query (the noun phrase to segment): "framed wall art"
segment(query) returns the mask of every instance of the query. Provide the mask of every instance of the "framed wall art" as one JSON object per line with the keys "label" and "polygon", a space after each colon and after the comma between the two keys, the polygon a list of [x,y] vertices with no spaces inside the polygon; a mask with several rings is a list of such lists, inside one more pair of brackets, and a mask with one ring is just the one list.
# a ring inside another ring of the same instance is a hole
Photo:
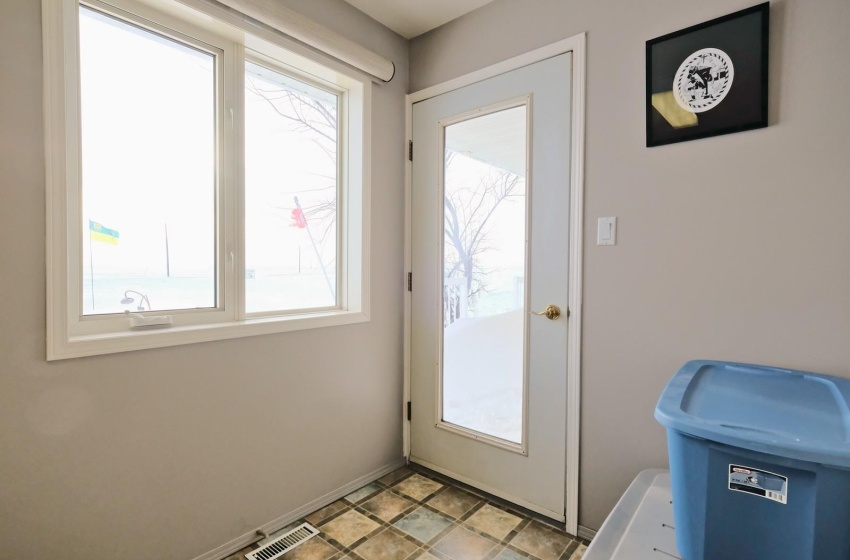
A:
{"label": "framed wall art", "polygon": [[767,123],[768,95],[769,2],[762,4],[653,39],[646,42],[646,145],[650,147],[765,127]]}

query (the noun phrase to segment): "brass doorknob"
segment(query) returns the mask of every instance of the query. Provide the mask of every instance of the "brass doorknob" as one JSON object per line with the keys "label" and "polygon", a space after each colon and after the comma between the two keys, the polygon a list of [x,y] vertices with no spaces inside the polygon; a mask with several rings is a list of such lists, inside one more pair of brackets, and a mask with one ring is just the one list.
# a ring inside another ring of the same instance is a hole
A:
{"label": "brass doorknob", "polygon": [[560,316],[561,312],[559,307],[555,305],[548,305],[544,310],[540,312],[536,312],[532,311],[533,314],[540,316],[544,316],[551,320],[557,320]]}

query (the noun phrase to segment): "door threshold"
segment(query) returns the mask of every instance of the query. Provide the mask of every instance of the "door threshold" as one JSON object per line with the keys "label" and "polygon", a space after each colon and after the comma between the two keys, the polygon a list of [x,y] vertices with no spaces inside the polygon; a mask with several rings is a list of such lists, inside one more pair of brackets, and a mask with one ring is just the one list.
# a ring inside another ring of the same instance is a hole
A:
{"label": "door threshold", "polygon": [[563,511],[559,514],[503,492],[478,482],[472,479],[458,474],[418,458],[411,456],[409,460],[417,467],[433,473],[436,477],[448,479],[452,484],[467,488],[476,493],[482,494],[485,498],[500,502],[504,505],[516,509],[520,513],[556,527],[560,530],[565,531],[565,515]]}

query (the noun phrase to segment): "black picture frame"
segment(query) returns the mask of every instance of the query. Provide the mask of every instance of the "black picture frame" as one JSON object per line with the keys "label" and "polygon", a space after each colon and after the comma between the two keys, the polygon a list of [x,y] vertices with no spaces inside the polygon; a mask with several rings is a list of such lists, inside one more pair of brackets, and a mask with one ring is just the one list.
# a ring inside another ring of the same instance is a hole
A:
{"label": "black picture frame", "polygon": [[646,146],[652,147],[766,127],[768,122],[769,1],[749,8],[653,39],[646,42]]}

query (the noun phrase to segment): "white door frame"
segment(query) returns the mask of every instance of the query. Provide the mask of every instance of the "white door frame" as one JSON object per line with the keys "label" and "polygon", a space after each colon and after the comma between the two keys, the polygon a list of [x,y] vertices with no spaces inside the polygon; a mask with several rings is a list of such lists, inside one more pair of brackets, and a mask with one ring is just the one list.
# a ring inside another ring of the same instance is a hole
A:
{"label": "white door frame", "polygon": [[[406,137],[409,143],[412,139],[412,107],[414,103],[568,52],[572,53],[572,90],[571,118],[569,279],[568,302],[570,315],[567,348],[566,442],[565,475],[566,531],[574,535],[578,534],[578,491],[580,427],[580,391],[582,295],[584,156],[585,114],[586,33],[577,35],[428,88],[406,95]],[[403,430],[403,451],[405,458],[410,458],[410,425],[407,419],[407,403],[410,399],[411,369],[411,310],[412,292],[408,291],[407,275],[411,270],[412,246],[411,220],[412,164],[405,152],[405,208],[404,351]]]}

